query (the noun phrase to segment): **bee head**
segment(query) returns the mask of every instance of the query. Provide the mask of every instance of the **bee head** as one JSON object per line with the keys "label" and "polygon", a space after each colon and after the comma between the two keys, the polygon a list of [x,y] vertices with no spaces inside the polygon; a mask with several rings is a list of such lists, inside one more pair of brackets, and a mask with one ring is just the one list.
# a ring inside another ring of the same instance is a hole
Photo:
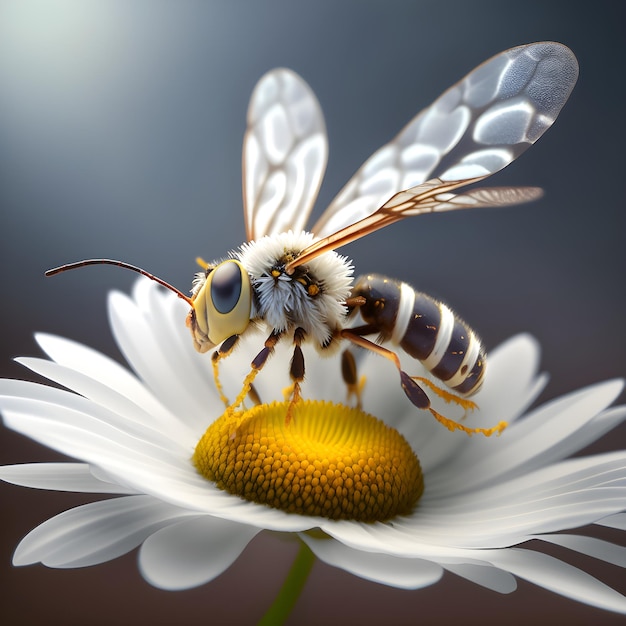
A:
{"label": "bee head", "polygon": [[212,268],[207,268],[206,278],[194,295],[192,302],[192,308],[187,318],[187,326],[190,328],[196,350],[203,353],[211,349],[231,336],[242,334],[249,324],[252,299],[252,292],[249,275],[241,263],[233,259],[229,259]]}

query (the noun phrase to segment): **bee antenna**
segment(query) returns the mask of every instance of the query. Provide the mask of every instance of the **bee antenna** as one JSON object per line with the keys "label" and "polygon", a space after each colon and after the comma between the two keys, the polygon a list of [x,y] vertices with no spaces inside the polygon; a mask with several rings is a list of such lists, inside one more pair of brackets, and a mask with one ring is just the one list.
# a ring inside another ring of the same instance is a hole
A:
{"label": "bee antenna", "polygon": [[44,274],[47,277],[52,276],[70,270],[76,269],[87,266],[104,264],[116,266],[136,272],[154,281],[173,292],[180,298],[193,307],[193,300],[182,292],[163,280],[148,272],[140,268],[125,262],[108,259],[89,259],[63,265],[52,269],[47,270]]}

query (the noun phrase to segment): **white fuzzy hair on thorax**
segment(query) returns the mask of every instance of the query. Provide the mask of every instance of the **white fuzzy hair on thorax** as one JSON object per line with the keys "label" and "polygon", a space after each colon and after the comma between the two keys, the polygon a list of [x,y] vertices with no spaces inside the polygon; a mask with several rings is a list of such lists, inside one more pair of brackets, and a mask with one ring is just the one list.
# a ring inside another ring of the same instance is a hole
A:
{"label": "white fuzzy hair on thorax", "polygon": [[[353,279],[353,266],[347,257],[341,256],[333,251],[324,253],[302,266],[297,267],[292,276],[283,271],[286,263],[315,241],[313,234],[306,232],[295,233],[289,232],[265,236],[258,240],[245,243],[233,254],[248,272],[255,295],[251,315],[252,320],[264,321],[270,329],[287,332],[301,326],[319,348],[326,345],[334,331],[343,327],[347,311],[344,301],[349,297]],[[312,296],[307,287],[313,283],[320,291]]]}

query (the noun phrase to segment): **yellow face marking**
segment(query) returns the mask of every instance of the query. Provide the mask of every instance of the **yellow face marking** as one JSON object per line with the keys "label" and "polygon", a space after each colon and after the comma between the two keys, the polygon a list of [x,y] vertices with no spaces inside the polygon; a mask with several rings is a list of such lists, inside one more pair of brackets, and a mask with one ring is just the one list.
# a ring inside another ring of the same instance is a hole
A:
{"label": "yellow face marking", "polygon": [[[250,282],[246,271],[239,261],[230,259],[220,264],[209,274],[206,281],[193,300],[193,304],[197,325],[201,334],[209,339],[212,345],[217,345],[231,336],[242,334],[249,324],[252,298]],[[239,297],[230,310],[220,312],[217,307],[220,304],[213,301],[212,288],[213,281],[219,273],[219,268],[228,265],[236,265],[241,279]]]}

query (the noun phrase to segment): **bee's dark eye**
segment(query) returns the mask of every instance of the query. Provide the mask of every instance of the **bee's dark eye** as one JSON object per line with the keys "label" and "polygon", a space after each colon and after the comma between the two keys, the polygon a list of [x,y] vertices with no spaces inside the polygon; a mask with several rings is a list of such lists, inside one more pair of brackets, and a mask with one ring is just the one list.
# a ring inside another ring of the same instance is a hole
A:
{"label": "bee's dark eye", "polygon": [[193,302],[193,306],[198,322],[198,326],[213,345],[217,345],[229,337],[241,334],[249,324],[252,301],[252,295],[250,279],[246,270],[239,261],[232,259],[223,262],[212,268],[205,283],[198,292]]}
{"label": "bee's dark eye", "polygon": [[212,273],[210,289],[211,299],[215,308],[219,313],[224,314],[228,313],[233,310],[239,301],[242,289],[242,272],[240,267],[235,261],[226,261],[218,266]]}

